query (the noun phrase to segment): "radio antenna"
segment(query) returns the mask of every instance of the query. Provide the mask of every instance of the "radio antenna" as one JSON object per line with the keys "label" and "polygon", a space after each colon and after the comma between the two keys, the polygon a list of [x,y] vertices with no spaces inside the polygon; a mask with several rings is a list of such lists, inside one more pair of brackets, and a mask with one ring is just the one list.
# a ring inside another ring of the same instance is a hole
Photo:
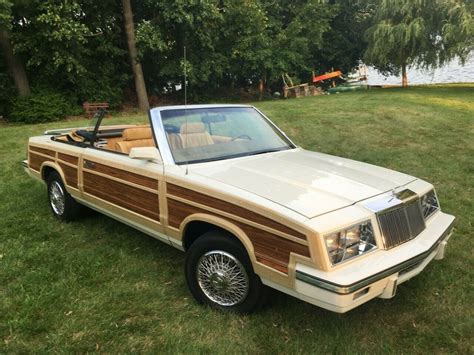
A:
{"label": "radio antenna", "polygon": [[187,104],[187,67],[186,50],[186,46],[184,46],[184,83],[184,101],[185,107]]}
{"label": "radio antenna", "polygon": [[[187,67],[186,50],[186,46],[183,47],[184,61],[184,91],[185,119],[185,131],[186,129],[185,136],[185,150],[187,147],[188,126],[187,107]],[[186,160],[186,168],[185,175],[188,175],[188,159],[185,152]]]}

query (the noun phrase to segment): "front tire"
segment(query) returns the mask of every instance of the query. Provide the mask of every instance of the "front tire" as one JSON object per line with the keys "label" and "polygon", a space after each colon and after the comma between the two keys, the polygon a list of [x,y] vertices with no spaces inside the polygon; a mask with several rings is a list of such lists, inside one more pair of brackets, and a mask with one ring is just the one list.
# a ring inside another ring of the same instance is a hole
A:
{"label": "front tire", "polygon": [[185,266],[186,281],[191,292],[198,302],[217,309],[242,313],[249,313],[255,311],[264,303],[267,289],[253,270],[252,265],[245,249],[234,237],[222,231],[211,231],[201,236],[191,246],[187,254]]}
{"label": "front tire", "polygon": [[55,171],[50,173],[47,179],[47,186],[49,203],[54,216],[60,220],[68,222],[76,219],[80,214],[82,210],[82,206],[73,199],[71,195],[67,192],[66,188],[59,174]]}

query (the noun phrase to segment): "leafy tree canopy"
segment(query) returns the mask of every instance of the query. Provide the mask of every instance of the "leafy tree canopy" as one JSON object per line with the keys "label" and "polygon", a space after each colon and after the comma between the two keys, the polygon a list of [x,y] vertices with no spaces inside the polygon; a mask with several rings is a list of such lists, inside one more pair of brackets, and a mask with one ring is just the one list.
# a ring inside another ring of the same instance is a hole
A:
{"label": "leafy tree canopy", "polygon": [[25,0],[15,2],[12,11],[13,16],[12,37],[16,52],[23,58],[33,85],[38,88],[50,88],[68,95],[74,96],[81,102],[87,100],[106,100],[116,103],[120,102],[122,95],[122,88],[130,78],[127,68],[126,47],[122,35],[121,10],[114,0],[103,0],[99,2],[91,0],[83,0],[78,2],[47,0]]}
{"label": "leafy tree canopy", "polygon": [[366,32],[368,46],[364,57],[366,62],[386,72],[398,74],[401,69],[406,75],[406,66],[413,65],[427,68],[439,66],[456,57],[465,60],[469,53],[473,49],[474,25],[471,12],[465,2],[458,0],[381,0],[373,3],[373,24]]}
{"label": "leafy tree canopy", "polygon": [[[474,36],[472,19],[473,3],[457,0],[200,0],[177,1],[157,0],[132,0],[133,17],[138,58],[142,65],[148,95],[178,95],[176,88],[183,84],[183,46],[187,48],[188,82],[195,99],[207,99],[211,96],[225,94],[229,88],[246,89],[259,84],[273,90],[281,90],[281,75],[286,72],[297,82],[309,82],[312,71],[320,73],[333,69],[349,72],[365,54],[365,60],[380,69],[396,73],[409,64],[427,67],[438,66],[456,56],[464,60],[472,49]],[[85,101],[109,101],[114,107],[125,101],[134,102],[134,83],[129,57],[121,2],[113,0],[0,0],[0,30],[7,35],[2,37],[19,67],[23,67],[33,92],[43,91],[59,93],[77,103]],[[0,98],[0,107],[4,107],[12,95],[12,70],[7,70],[7,55],[0,50]]]}
{"label": "leafy tree canopy", "polygon": [[0,0],[0,28],[6,29],[10,29],[11,25],[11,10],[12,4],[10,1],[4,0]]}

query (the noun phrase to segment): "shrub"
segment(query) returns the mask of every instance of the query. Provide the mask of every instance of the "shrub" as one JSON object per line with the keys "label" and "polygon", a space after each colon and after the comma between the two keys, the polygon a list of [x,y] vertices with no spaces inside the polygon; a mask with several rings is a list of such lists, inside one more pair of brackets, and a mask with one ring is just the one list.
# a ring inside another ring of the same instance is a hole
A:
{"label": "shrub", "polygon": [[75,96],[78,102],[82,103],[86,101],[91,102],[108,102],[111,109],[115,109],[120,108],[123,94],[123,90],[120,85],[118,85],[110,81],[106,78],[102,78],[99,80],[96,78],[87,78],[82,80],[75,86],[75,90],[70,94]]}
{"label": "shrub", "polygon": [[77,108],[66,98],[60,94],[49,92],[44,92],[40,92],[34,93],[26,97],[18,97],[12,100],[9,116],[9,122],[37,123],[46,122],[59,120],[68,115],[75,114],[77,113]]}

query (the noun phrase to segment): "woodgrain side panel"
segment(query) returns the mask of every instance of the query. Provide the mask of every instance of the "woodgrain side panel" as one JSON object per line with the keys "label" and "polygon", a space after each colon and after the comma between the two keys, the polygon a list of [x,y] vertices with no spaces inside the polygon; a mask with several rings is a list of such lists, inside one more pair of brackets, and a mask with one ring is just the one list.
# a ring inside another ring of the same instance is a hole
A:
{"label": "woodgrain side panel", "polygon": [[167,183],[167,190],[168,194],[186,199],[217,209],[221,210],[226,212],[271,228],[306,241],[306,236],[303,234],[275,221],[251,211],[241,207],[225,201],[188,189],[173,184]]}
{"label": "woodgrain side panel", "polygon": [[[254,247],[255,253],[258,261],[274,269],[287,273],[290,254],[292,252],[308,257],[310,256],[308,247],[273,234],[234,220],[230,221],[244,231],[251,241]],[[168,222],[171,227],[179,228],[183,220],[188,216],[195,213],[204,213],[219,216],[201,208],[168,198]]]}
{"label": "woodgrain side panel", "polygon": [[256,254],[257,260],[271,267],[283,272],[287,273],[290,256],[291,251],[302,256],[310,257],[309,248],[306,246],[283,238],[279,236],[243,223],[238,223],[238,225],[246,234],[252,242]]}
{"label": "woodgrain side panel", "polygon": [[158,180],[144,176],[120,169],[102,164],[96,162],[91,160],[85,160],[84,162],[91,162],[94,164],[94,168],[89,167],[87,168],[97,172],[117,178],[123,180],[127,181],[146,187],[153,189],[158,189]]}
{"label": "woodgrain side panel", "polygon": [[202,212],[209,213],[204,210],[194,206],[187,204],[169,198],[167,199],[168,211],[168,225],[174,228],[179,229],[180,226],[183,220],[189,215]]}
{"label": "woodgrain side panel", "polygon": [[55,157],[55,151],[38,147],[29,145],[29,150],[32,151],[47,155],[52,156],[50,157]]}
{"label": "woodgrain side panel", "polygon": [[78,164],[78,157],[62,153],[58,153],[58,157],[59,159],[69,163],[77,166]]}
{"label": "woodgrain side panel", "polygon": [[84,192],[88,193],[107,201],[153,219],[159,222],[160,221],[159,210],[159,205],[158,194],[153,193],[108,179],[104,177],[85,171],[83,173]]}
{"label": "woodgrain side panel", "polygon": [[64,174],[66,181],[66,185],[77,189],[78,187],[78,169],[62,163],[60,162],[58,163],[62,170]]}
{"label": "woodgrain side panel", "polygon": [[40,171],[40,168],[44,161],[49,161],[53,162],[54,160],[53,158],[49,158],[36,154],[31,151],[29,153],[29,159],[28,163],[30,168],[38,172]]}

